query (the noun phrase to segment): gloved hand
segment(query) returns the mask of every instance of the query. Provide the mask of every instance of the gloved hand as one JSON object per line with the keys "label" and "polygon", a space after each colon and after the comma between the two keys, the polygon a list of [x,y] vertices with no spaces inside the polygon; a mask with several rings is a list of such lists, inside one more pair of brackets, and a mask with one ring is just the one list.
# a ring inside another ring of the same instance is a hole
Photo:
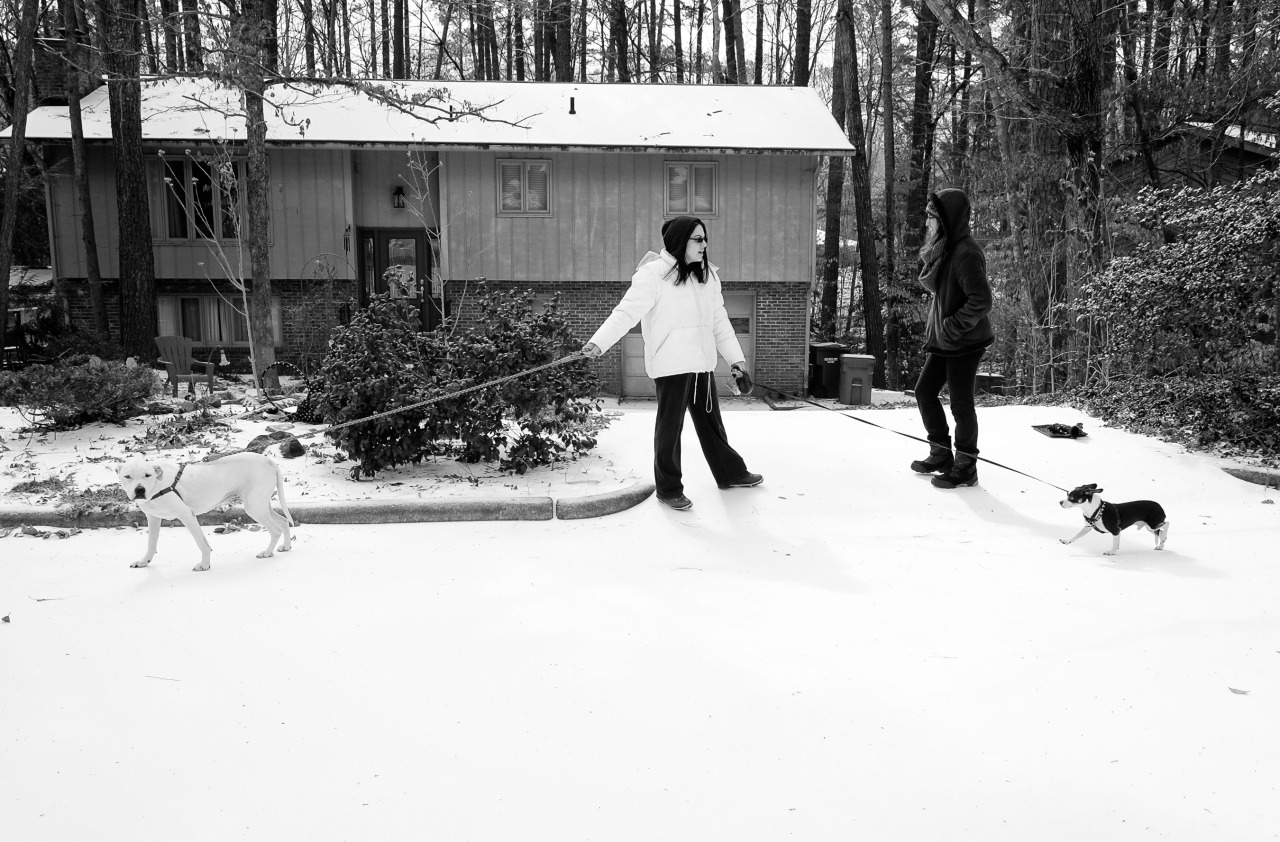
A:
{"label": "gloved hand", "polygon": [[731,366],[731,372],[733,380],[734,391],[738,394],[750,396],[754,387],[750,376],[745,367],[744,363],[736,363]]}
{"label": "gloved hand", "polygon": [[588,341],[584,344],[580,350],[580,353],[584,356],[589,358],[598,357],[604,353],[603,350],[593,343]]}

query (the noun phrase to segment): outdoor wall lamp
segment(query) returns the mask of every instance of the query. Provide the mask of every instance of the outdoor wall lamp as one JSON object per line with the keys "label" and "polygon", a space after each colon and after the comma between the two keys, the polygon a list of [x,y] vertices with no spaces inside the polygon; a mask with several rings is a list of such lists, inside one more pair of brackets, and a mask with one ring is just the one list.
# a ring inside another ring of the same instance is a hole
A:
{"label": "outdoor wall lamp", "polygon": [[398,209],[402,209],[406,207],[405,196],[401,186],[397,186],[394,190],[392,199],[393,207]]}

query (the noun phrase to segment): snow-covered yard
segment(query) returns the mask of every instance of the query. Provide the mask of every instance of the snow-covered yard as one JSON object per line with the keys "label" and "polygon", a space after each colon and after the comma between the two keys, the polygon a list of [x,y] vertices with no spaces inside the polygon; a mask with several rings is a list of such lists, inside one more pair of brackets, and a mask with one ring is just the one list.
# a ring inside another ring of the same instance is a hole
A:
{"label": "snow-covered yard", "polygon": [[[984,455],[1064,487],[1097,481],[1112,501],[1152,497],[1170,512],[1169,546],[1156,553],[1149,533],[1127,531],[1114,561],[1099,534],[1061,545],[1083,522],[1055,487],[984,464],[977,488],[942,492],[905,468],[924,446],[825,411],[727,413],[729,438],[767,480],[757,489],[717,491],[689,430],[684,453],[690,512],[673,513],[651,499],[624,513],[583,521],[299,527],[293,552],[256,560],[261,534],[214,535],[213,571],[192,573],[194,545],[182,529],[167,529],[150,568],[129,569],[146,541],[141,530],[105,530],[59,540],[0,539],[0,720],[0,821],[5,839],[370,840],[891,840],[1264,840],[1280,836],[1280,513],[1274,493],[1223,474],[1216,459],[1105,427],[1068,409],[1012,407],[981,410]],[[643,479],[651,459],[651,408],[626,406],[602,446]],[[1084,421],[1089,438],[1052,440],[1033,432],[1031,424]],[[874,422],[916,434],[914,409],[868,413]]]}

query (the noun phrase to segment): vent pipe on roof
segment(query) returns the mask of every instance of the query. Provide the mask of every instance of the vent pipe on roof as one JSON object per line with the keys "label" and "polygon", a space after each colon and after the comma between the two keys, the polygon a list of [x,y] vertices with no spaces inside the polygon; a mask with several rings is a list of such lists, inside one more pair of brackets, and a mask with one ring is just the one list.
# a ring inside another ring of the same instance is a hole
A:
{"label": "vent pipe on roof", "polygon": [[570,103],[569,112],[571,115],[576,114],[575,105],[575,98],[571,96],[570,99]]}

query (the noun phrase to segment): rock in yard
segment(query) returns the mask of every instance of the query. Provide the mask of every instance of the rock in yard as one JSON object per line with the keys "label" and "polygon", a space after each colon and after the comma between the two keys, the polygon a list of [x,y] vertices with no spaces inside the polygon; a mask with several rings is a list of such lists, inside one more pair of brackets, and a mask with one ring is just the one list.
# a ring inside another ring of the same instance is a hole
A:
{"label": "rock in yard", "polygon": [[305,454],[306,449],[296,437],[291,437],[281,445],[281,453],[284,458],[295,458]]}

